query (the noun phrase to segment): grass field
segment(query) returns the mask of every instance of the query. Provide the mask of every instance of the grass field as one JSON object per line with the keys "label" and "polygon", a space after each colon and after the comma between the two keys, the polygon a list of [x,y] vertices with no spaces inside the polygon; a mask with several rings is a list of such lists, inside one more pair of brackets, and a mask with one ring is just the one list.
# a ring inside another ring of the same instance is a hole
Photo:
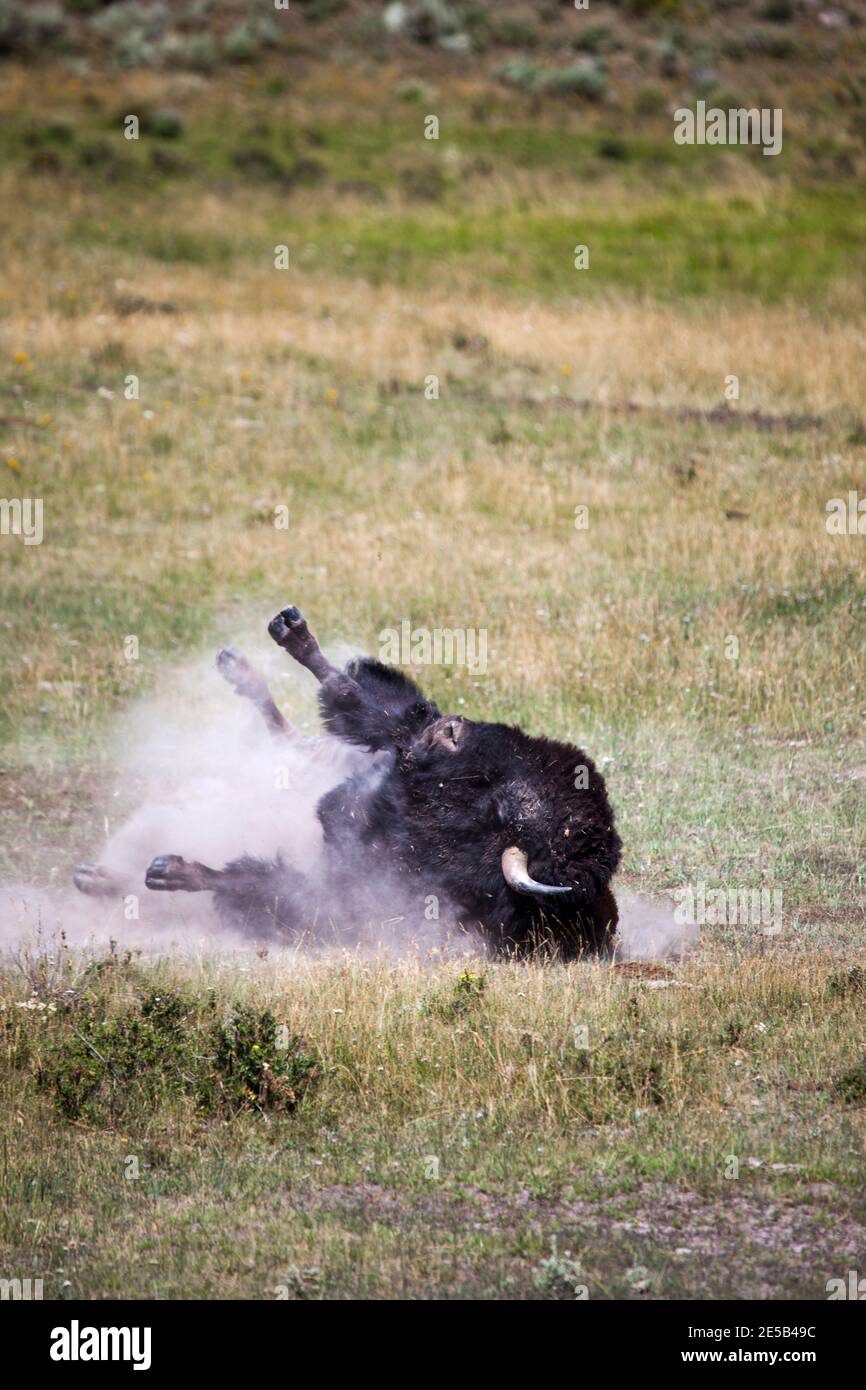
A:
{"label": "grass field", "polygon": [[[2,535],[0,878],[43,886],[65,881],[76,858],[98,855],[116,770],[111,754],[129,709],[168,687],[179,663],[264,626],[278,606],[297,601],[325,642],[368,645],[398,623],[488,630],[488,673],[433,667],[414,672],[441,705],[577,741],[602,763],[624,842],[623,884],[651,895],[698,883],[783,891],[784,930],[708,927],[697,952],[657,978],[603,966],[257,956],[138,957],[133,926],[94,964],[55,940],[7,955],[0,979],[1,1275],[44,1278],[47,1297],[575,1297],[810,1297],[866,1259],[864,938],[866,539],[827,534],[826,502],[866,488],[865,195],[852,181],[831,183],[747,153],[678,150],[660,125],[626,134],[627,158],[598,153],[604,131],[495,95],[467,81],[446,93],[440,142],[423,141],[424,105],[325,65],[299,90],[233,75],[200,86],[158,73],[90,81],[54,74],[54,130],[24,69],[5,68],[0,149],[0,461],[6,497],[44,499],[44,543]],[[276,1022],[304,1041],[292,1108],[262,1089],[258,1047]],[[143,106],[182,108],[182,133],[123,141],[119,119]],[[218,1032],[241,1004],[250,1026],[221,1072]],[[589,270],[574,269],[575,245],[589,246]],[[124,660],[127,635],[139,637],[140,661]]]}

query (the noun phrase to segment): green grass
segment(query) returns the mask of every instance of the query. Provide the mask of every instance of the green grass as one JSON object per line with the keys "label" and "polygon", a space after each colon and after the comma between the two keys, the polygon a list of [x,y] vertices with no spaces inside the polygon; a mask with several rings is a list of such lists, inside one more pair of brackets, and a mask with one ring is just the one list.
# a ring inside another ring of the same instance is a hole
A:
{"label": "green grass", "polygon": [[[817,190],[796,196],[780,193],[768,211],[710,192],[689,196],[675,194],[647,208],[647,197],[615,208],[584,203],[580,213],[533,212],[525,208],[462,211],[434,206],[423,213],[400,210],[330,211],[322,216],[299,216],[292,201],[272,219],[260,240],[171,226],[136,230],[133,225],[74,218],[68,229],[71,242],[86,248],[106,247],[125,256],[143,254],[157,261],[218,268],[262,263],[279,237],[307,270],[366,277],[374,284],[387,282],[405,286],[435,286],[445,274],[501,290],[540,297],[600,297],[615,291],[675,301],[712,298],[724,292],[729,299],[777,304],[791,297],[819,308],[838,296],[841,284],[865,271],[866,200],[857,192]],[[589,247],[589,272],[574,269],[574,246]]]}
{"label": "green grass", "polygon": [[[646,1266],[656,1296],[712,1297],[764,1288],[777,1296],[819,1297],[834,1272],[833,1239],[810,1200],[816,1183],[859,1192],[860,1150],[848,1065],[864,1042],[859,996],[819,969],[747,965],[749,994],[736,967],[684,974],[669,988],[655,991],[591,968],[487,967],[469,990],[454,966],[432,974],[397,966],[322,965],[275,973],[260,966],[241,984],[220,969],[152,971],[111,956],[83,976],[31,959],[29,1007],[20,1007],[20,987],[7,977],[3,1000],[3,1086],[38,1127],[39,1143],[5,1149],[3,1236],[8,1254],[46,1274],[46,1295],[274,1297],[288,1283],[291,1297],[397,1296],[572,1297],[572,1290],[542,1276],[553,1243],[572,1249],[591,1297],[634,1296],[634,1267]],[[304,1034],[318,1056],[315,1076],[293,1111],[264,1121],[253,1091],[229,1126],[202,1119],[166,1069],[161,1086],[155,1067],[117,1093],[123,1108],[99,1112],[100,1125],[63,1123],[69,1092],[56,1088],[55,1073],[82,1050],[89,1010],[106,1014],[96,1066],[103,1076],[122,1065],[135,998],[145,983],[166,1017],[187,1013],[177,1058],[193,1043],[198,1067],[220,1065],[209,1039],[241,998]],[[713,1270],[688,1243],[725,1209],[742,1215],[736,1273],[723,1264],[729,1253],[719,1230]],[[785,1248],[785,1226],[795,1213],[814,1243],[810,1263],[797,1262]],[[770,1190],[782,1221],[767,1233],[762,1210]],[[837,1214],[846,1223],[864,1219],[861,1198]],[[655,1204],[656,1220],[646,1230],[647,1204]],[[692,1207],[674,1205],[687,1192]]]}

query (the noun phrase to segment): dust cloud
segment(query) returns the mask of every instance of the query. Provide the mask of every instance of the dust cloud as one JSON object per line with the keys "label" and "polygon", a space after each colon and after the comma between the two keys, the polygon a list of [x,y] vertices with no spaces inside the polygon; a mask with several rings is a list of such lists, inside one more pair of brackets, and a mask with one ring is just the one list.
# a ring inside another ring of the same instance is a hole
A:
{"label": "dust cloud", "polygon": [[[103,843],[81,845],[79,860],[94,863],[111,876],[115,890],[105,896],[84,895],[69,881],[46,889],[18,883],[0,884],[0,948],[13,949],[23,941],[50,943],[62,939],[71,946],[100,949],[112,942],[150,954],[250,951],[256,944],[216,915],[210,893],[159,893],[144,887],[145,870],[156,855],[175,854],[218,868],[244,854],[269,858],[279,855],[304,874],[315,876],[323,835],[314,809],[323,794],[369,762],[371,755],[320,733],[315,689],[307,674],[250,635],[242,646],[265,675],[278,705],[294,719],[297,735],[291,740],[273,738],[253,704],[236,696],[219,675],[210,657],[180,664],[155,693],[132,703],[109,731],[105,754],[114,769],[117,805],[135,805],[131,813],[114,823],[109,813]],[[416,903],[402,903],[394,885],[360,881],[352,911],[356,924],[351,937],[351,946],[417,954],[479,954],[480,942],[460,931],[443,903],[439,920],[425,921]],[[617,890],[621,916],[617,960],[672,960],[688,945],[669,905]],[[299,945],[306,950],[335,945],[335,934],[322,922]],[[347,649],[334,655],[341,665],[352,653]]]}

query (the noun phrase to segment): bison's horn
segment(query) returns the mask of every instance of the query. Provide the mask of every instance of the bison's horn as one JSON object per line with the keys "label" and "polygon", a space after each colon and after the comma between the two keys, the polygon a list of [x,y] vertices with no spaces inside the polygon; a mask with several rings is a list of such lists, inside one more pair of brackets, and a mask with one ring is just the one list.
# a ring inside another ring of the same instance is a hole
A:
{"label": "bison's horn", "polygon": [[569,886],[552,886],[537,881],[529,874],[527,853],[515,846],[507,848],[503,853],[501,860],[502,870],[506,881],[512,889],[523,894],[540,896],[564,894],[573,891]]}

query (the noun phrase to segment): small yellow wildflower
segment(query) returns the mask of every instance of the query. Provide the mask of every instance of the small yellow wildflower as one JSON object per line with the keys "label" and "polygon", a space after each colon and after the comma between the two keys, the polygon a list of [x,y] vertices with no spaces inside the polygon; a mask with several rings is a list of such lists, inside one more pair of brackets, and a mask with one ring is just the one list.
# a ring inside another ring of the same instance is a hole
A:
{"label": "small yellow wildflower", "polygon": [[338,393],[336,389],[332,387],[328,387],[325,393],[325,398],[328,403],[333,403],[337,401],[338,397]]}
{"label": "small yellow wildflower", "polygon": [[20,464],[16,457],[9,457],[6,461],[8,468],[14,472],[20,471]]}

